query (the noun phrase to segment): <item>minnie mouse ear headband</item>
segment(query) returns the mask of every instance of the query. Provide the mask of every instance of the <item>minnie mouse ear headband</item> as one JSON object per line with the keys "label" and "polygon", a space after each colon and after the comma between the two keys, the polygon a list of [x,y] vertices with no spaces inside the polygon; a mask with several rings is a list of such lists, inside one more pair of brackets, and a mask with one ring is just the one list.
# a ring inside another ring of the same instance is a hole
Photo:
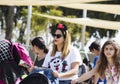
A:
{"label": "minnie mouse ear headband", "polygon": [[60,29],[61,30],[66,31],[67,29],[66,25],[62,24],[63,23],[60,23],[56,24],[56,29]]}
{"label": "minnie mouse ear headband", "polygon": [[66,25],[62,24],[63,23],[60,23],[56,24],[56,30],[59,29],[62,33],[64,37],[65,39],[66,37],[66,33],[68,29],[67,29]]}

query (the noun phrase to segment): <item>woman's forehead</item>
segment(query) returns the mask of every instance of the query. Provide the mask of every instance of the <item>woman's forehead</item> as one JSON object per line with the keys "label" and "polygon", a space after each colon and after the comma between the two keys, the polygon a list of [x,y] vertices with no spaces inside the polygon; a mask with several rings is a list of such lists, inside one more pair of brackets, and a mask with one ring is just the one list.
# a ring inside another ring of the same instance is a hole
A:
{"label": "woman's forehead", "polygon": [[112,47],[113,49],[114,46],[110,44],[109,44],[104,47]]}
{"label": "woman's forehead", "polygon": [[63,33],[58,29],[54,32],[58,34],[58,33],[61,34]]}

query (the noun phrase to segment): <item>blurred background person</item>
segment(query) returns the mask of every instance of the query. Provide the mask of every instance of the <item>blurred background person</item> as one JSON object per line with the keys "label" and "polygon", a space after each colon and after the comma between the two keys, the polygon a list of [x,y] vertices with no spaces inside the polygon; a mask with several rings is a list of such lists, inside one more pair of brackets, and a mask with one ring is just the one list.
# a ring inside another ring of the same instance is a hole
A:
{"label": "blurred background person", "polygon": [[45,57],[48,52],[48,48],[46,46],[44,41],[42,37],[35,37],[31,42],[33,51],[37,56],[36,55],[34,65],[40,67],[41,67],[44,61]]}
{"label": "blurred background person", "polygon": [[[92,53],[94,57],[93,64],[93,68],[94,68],[99,58],[100,52],[100,43],[98,41],[94,41],[94,43],[93,41],[89,47],[89,49]],[[95,77],[94,76],[95,80],[99,79],[97,80],[99,81],[94,81],[95,84],[98,84],[102,82],[105,84],[106,84],[106,80],[104,80],[106,79],[102,80],[96,76]]]}
{"label": "blurred background person", "polygon": [[26,71],[26,67],[20,66],[16,61],[13,55],[12,56],[11,45],[8,41],[9,40],[1,40],[0,43],[0,84],[16,84],[20,81],[22,80],[22,76],[26,75],[27,69]]}
{"label": "blurred background person", "polygon": [[[82,66],[81,64],[79,67],[78,77],[79,77],[85,73],[86,73],[92,69],[92,67],[89,60],[85,57],[83,60]],[[83,82],[79,83],[80,84],[93,84],[93,82],[92,78],[89,79]]]}

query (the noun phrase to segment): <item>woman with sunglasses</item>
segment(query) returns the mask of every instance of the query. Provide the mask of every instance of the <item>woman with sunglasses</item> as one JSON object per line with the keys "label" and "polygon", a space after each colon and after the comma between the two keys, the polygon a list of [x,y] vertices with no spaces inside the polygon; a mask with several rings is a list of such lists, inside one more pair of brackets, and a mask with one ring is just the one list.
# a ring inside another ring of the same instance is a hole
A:
{"label": "woman with sunglasses", "polygon": [[43,67],[49,68],[53,70],[53,74],[54,76],[59,78],[59,84],[70,84],[70,81],[77,78],[78,76],[78,69],[80,64],[82,64],[82,62],[81,57],[79,52],[75,47],[71,46],[71,39],[70,34],[67,28],[64,24],[59,23],[59,25],[58,23],[55,27],[56,29],[54,35],[53,33],[54,41],[52,50],[49,51],[45,58],[43,65]]}

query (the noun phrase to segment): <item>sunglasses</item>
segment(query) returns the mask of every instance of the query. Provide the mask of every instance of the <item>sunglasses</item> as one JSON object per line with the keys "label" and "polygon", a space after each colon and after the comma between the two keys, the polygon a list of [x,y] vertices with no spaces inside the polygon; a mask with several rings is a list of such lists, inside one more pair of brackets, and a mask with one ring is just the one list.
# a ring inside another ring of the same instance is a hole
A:
{"label": "sunglasses", "polygon": [[52,34],[54,38],[57,37],[55,38],[60,38],[64,35],[58,34]]}

